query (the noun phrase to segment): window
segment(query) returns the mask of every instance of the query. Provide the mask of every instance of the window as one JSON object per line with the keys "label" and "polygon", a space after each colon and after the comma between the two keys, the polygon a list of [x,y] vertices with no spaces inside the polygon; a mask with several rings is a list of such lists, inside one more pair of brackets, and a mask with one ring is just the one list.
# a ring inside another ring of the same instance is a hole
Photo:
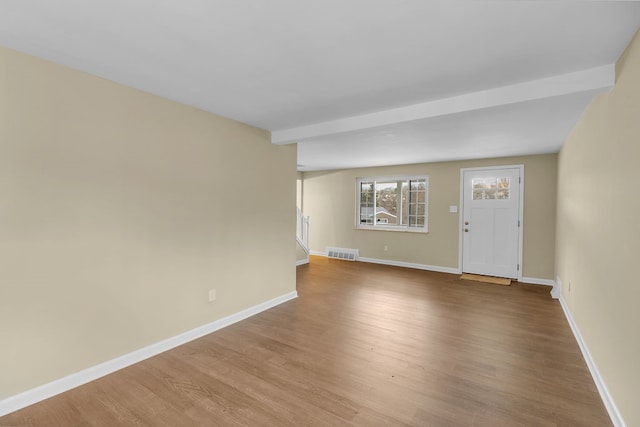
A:
{"label": "window", "polygon": [[401,231],[410,231],[427,232],[427,222],[428,176],[410,176],[403,177],[358,178],[357,183],[357,228],[366,229],[375,229]]}
{"label": "window", "polygon": [[487,178],[475,178],[472,180],[473,200],[502,200],[510,198],[510,181],[509,177],[491,177]]}

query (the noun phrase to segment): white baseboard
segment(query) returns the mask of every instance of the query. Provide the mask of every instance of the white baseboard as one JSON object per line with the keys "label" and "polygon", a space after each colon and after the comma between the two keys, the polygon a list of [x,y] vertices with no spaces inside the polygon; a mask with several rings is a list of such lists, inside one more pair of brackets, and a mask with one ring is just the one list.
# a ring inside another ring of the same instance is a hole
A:
{"label": "white baseboard", "polygon": [[421,264],[404,262],[400,261],[386,260],[371,258],[363,257],[359,257],[356,261],[371,263],[410,268],[430,271],[447,273],[454,274],[459,274],[461,273],[459,269],[446,267],[437,266]]}
{"label": "white baseboard", "polygon": [[556,276],[556,279],[552,291],[551,289],[551,294],[552,298],[557,299],[559,299],[562,294],[562,284],[561,280],[559,276]]}
{"label": "white baseboard", "polygon": [[[359,257],[355,260],[359,262],[373,263],[378,264],[411,268],[430,271],[447,273],[454,274],[461,274],[461,270],[456,268],[445,267],[421,264],[404,262],[400,261],[387,260],[364,257]],[[321,256],[325,257],[327,256],[325,252],[317,251],[310,251],[311,255]]]}
{"label": "white baseboard", "polygon": [[92,381],[156,355],[216,331],[297,297],[297,292],[293,291],[210,323],[113,359],[32,389],[7,398],[0,401],[0,417]]}
{"label": "white baseboard", "polygon": [[554,287],[555,283],[553,280],[549,279],[544,279],[528,277],[522,277],[522,279],[518,281],[521,283],[530,284],[549,286]]}
{"label": "white baseboard", "polygon": [[[402,267],[418,269],[430,271],[454,274],[461,274],[462,272],[460,268],[445,267],[413,263],[398,261],[378,259],[365,257],[358,257],[356,261]],[[521,277],[520,283],[550,286],[555,286],[555,282],[550,279],[545,279],[529,277]],[[311,251],[310,255],[325,256],[326,258],[326,253],[318,251]]]}
{"label": "white baseboard", "polygon": [[[460,268],[445,267],[413,263],[364,257],[358,257],[356,261],[379,264],[417,269],[438,272],[454,274],[461,274],[462,272]],[[550,286],[553,287],[555,284],[554,280],[529,277],[523,277],[520,281],[521,283]],[[326,257],[326,253],[319,251],[310,251],[310,255],[322,256]]]}
{"label": "white baseboard", "polygon": [[299,260],[296,261],[296,266],[304,265],[309,263],[309,259],[307,258]]}
{"label": "white baseboard", "polygon": [[567,305],[562,295],[560,295],[559,300],[562,308],[577,342],[591,374],[593,378],[599,393],[614,426],[619,427],[627,427],[605,384],[594,361],[591,356],[586,344],[583,339]]}

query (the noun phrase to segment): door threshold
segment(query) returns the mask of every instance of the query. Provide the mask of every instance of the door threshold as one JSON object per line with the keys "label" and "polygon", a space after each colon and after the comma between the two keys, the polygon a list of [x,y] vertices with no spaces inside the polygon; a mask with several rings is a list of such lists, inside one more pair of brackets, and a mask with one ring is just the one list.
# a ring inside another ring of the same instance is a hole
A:
{"label": "door threshold", "polygon": [[507,286],[511,284],[511,279],[507,278],[490,276],[474,274],[467,273],[463,273],[460,278],[464,280],[469,280],[487,283],[491,283],[503,285]]}

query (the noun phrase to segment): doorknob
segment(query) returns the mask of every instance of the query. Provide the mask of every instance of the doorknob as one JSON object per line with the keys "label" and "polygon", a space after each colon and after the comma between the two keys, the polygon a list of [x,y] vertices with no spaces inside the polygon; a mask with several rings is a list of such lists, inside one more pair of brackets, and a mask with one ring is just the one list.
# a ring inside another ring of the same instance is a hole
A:
{"label": "doorknob", "polygon": [[469,230],[470,229],[466,228],[465,227],[464,232],[469,232]]}
{"label": "doorknob", "polygon": [[465,221],[464,225],[465,223],[465,225],[469,225],[469,221]]}

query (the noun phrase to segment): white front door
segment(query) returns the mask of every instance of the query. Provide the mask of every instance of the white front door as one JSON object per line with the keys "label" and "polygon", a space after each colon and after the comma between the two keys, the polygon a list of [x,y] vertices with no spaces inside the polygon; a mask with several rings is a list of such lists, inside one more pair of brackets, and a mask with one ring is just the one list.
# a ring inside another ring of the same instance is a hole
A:
{"label": "white front door", "polygon": [[463,170],[462,235],[463,247],[462,272],[518,279],[519,264],[520,234],[519,230],[520,224],[521,167],[468,169]]}

